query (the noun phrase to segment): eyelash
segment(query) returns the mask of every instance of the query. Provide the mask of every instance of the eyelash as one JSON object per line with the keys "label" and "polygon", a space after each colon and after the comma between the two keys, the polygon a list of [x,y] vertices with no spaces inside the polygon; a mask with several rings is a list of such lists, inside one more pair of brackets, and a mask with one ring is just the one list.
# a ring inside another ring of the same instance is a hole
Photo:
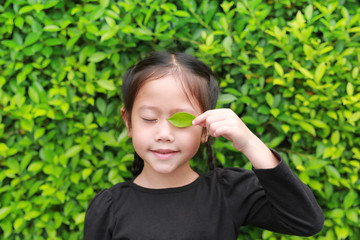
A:
{"label": "eyelash", "polygon": [[155,122],[158,120],[154,119],[149,119],[144,118],[142,119],[146,122],[152,123],[150,122]]}

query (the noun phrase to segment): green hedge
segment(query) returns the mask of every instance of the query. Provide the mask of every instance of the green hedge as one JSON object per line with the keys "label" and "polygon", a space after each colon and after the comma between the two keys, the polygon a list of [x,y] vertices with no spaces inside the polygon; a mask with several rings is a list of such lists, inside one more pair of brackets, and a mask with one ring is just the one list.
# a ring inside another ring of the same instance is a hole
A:
{"label": "green hedge", "polygon": [[[85,212],[92,197],[100,190],[132,177],[129,171],[133,150],[118,112],[122,104],[120,93],[121,79],[126,69],[150,52],[167,49],[186,52],[198,57],[211,66],[216,73],[222,90],[219,106],[231,107],[255,133],[269,146],[278,150],[300,178],[312,188],[326,216],[325,226],[322,232],[310,239],[360,239],[359,206],[360,184],[360,80],[360,6],[358,1],[272,0],[248,0],[228,2],[184,0],[180,1],[150,0],[94,0],[74,1],[52,0],[5,0],[0,10],[0,239],[81,239]],[[241,153],[237,153],[229,142],[217,138],[214,147],[217,157],[222,166],[251,167]],[[251,227],[242,228],[242,239],[302,239],[276,234]],[[192,161],[194,167],[204,170],[206,161]]]}

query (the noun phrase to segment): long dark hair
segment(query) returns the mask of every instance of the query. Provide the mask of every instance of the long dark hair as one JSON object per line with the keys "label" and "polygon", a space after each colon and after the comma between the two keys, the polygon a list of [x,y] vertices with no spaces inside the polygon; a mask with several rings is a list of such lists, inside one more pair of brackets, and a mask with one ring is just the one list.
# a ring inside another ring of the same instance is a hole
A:
{"label": "long dark hair", "polygon": [[[219,90],[216,80],[212,71],[208,66],[201,61],[187,54],[183,53],[155,52],[135,65],[128,70],[123,77],[122,86],[122,91],[125,113],[127,116],[129,126],[131,127],[131,114],[135,98],[140,89],[146,81],[159,79],[170,74],[176,76],[181,82],[183,88],[189,91],[183,91],[187,94],[189,93],[197,99],[203,111],[214,109],[216,106]],[[210,136],[208,140],[205,144],[209,169],[214,169],[215,165],[215,159],[213,155],[211,145],[212,140]],[[145,163],[135,151],[132,171],[135,176],[140,174]],[[190,99],[188,95],[186,96]]]}

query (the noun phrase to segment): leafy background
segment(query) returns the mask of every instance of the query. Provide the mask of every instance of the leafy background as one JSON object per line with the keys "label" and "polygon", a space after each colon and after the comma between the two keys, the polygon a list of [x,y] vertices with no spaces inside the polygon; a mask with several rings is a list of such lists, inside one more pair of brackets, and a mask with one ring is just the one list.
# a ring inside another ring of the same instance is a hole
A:
{"label": "leafy background", "polygon": [[[86,0],[82,1],[46,0],[4,0],[0,8],[0,239],[82,239],[84,216],[89,202],[99,190],[131,178],[130,168],[133,150],[118,112],[122,104],[120,89],[124,71],[150,52],[167,49],[187,52],[209,64],[217,74],[222,91],[219,106],[231,107],[255,133],[270,147],[277,149],[299,177],[313,189],[326,217],[324,230],[310,239],[360,239],[359,206],[360,182],[359,178],[360,160],[360,80],[359,76],[360,42],[360,10],[358,1],[273,0],[205,1],[185,0],[179,1],[167,0]],[[213,145],[219,162],[224,166],[251,167],[243,155],[235,151],[231,143],[218,138]],[[246,227],[241,229],[241,239],[303,239],[273,233],[252,227]],[[205,170],[206,162],[195,159],[192,163],[194,167]]]}

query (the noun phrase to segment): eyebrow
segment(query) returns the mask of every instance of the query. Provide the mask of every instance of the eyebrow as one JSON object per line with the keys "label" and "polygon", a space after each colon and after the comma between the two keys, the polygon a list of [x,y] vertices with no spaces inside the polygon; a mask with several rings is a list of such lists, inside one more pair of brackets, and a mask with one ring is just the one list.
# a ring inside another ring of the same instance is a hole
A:
{"label": "eyebrow", "polygon": [[145,110],[160,111],[160,109],[154,106],[146,105],[144,105],[140,107],[139,110],[141,111]]}
{"label": "eyebrow", "polygon": [[[182,107],[179,108],[171,109],[171,112],[175,113],[180,112],[195,113],[195,111],[193,109],[189,108],[180,108]],[[157,107],[149,105],[144,105],[140,107],[140,111],[145,110],[150,110],[159,112],[162,110]]]}

